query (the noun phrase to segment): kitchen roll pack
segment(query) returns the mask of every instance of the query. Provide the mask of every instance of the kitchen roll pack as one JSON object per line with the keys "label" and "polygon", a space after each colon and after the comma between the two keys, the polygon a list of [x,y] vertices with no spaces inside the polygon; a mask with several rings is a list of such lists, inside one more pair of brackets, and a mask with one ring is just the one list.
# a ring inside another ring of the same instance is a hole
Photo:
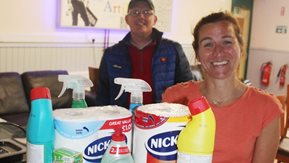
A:
{"label": "kitchen roll pack", "polygon": [[131,148],[132,134],[132,114],[125,108],[117,106],[105,106],[101,107],[89,107],[85,109],[75,109],[71,108],[67,109],[59,109],[53,111],[55,126],[55,150],[63,148],[78,152],[82,154],[83,162],[86,163],[90,163],[92,162],[97,163],[101,161],[101,159],[111,140],[111,136],[114,131],[114,128],[118,127],[122,128],[123,132],[126,136],[127,142],[128,147]]}
{"label": "kitchen roll pack", "polygon": [[151,104],[140,106],[135,110],[135,115],[133,139],[133,158],[136,163],[175,163],[177,160],[177,139],[180,132],[183,129],[190,119],[190,113],[188,107],[183,105],[178,104],[166,103],[158,103],[156,104]]}

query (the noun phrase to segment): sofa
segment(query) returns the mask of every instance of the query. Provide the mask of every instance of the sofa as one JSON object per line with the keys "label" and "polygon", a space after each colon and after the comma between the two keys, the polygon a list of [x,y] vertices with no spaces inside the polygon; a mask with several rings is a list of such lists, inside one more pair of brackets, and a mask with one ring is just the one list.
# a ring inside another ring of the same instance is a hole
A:
{"label": "sofa", "polygon": [[[31,89],[42,86],[49,88],[51,95],[53,109],[67,108],[71,108],[72,98],[72,90],[66,90],[62,97],[58,97],[58,96],[62,88],[63,83],[58,81],[58,75],[63,74],[68,74],[67,70],[44,70],[42,71],[31,71],[20,74],[17,72],[0,72],[0,118],[5,120],[25,127],[27,123],[31,107],[30,94]],[[95,93],[90,91],[86,91],[86,99],[88,106],[95,106],[94,101]]]}

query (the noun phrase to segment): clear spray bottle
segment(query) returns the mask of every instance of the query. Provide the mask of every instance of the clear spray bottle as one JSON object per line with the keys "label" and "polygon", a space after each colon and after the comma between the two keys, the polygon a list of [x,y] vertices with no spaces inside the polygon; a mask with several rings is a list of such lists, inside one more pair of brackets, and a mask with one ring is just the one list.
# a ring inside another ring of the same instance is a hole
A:
{"label": "clear spray bottle", "polygon": [[119,93],[115,99],[116,100],[121,96],[124,91],[130,93],[130,104],[129,109],[133,114],[136,107],[143,105],[143,92],[148,92],[152,91],[152,90],[149,84],[143,80],[139,79],[129,78],[115,78],[114,81],[115,84],[117,84],[121,85],[121,89],[120,89]]}
{"label": "clear spray bottle", "polygon": [[112,138],[110,143],[104,154],[102,158],[101,163],[134,163],[131,153],[126,143],[126,138],[125,134],[122,133],[122,131],[121,127],[117,127],[116,129],[115,127],[115,131],[112,135]]}
{"label": "clear spray bottle", "polygon": [[94,86],[93,85],[93,83],[88,79],[82,76],[76,75],[59,75],[58,78],[59,81],[63,82],[63,86],[61,91],[58,97],[62,96],[64,93],[66,89],[73,89],[72,96],[73,99],[71,108],[86,108],[87,106],[87,104],[85,100],[85,88]]}

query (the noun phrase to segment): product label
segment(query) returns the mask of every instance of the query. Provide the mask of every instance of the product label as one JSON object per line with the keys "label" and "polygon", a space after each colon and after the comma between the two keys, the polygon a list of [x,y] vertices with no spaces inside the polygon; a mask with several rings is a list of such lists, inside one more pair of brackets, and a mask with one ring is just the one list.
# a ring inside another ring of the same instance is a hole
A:
{"label": "product label", "polygon": [[114,132],[114,128],[122,128],[123,132],[126,136],[128,147],[129,145],[129,149],[131,145],[132,125],[132,118],[130,115],[129,117],[109,120],[102,121],[80,122],[74,122],[66,123],[58,121],[56,125],[56,136],[55,140],[56,148],[62,148],[64,147],[68,149],[76,151],[82,153],[84,163],[100,163],[101,159],[109,145],[111,141],[111,136]]}
{"label": "product label", "polygon": [[111,140],[111,136],[107,136],[96,140],[89,144],[84,150],[84,156],[83,156],[86,161],[95,162],[100,162],[102,157],[104,154],[109,145]]}
{"label": "product label", "polygon": [[178,131],[172,131],[158,134],[153,136],[149,138],[145,145],[145,147],[149,155],[150,155],[154,158],[160,160],[168,160],[166,161],[176,160],[177,158],[177,147],[176,145],[178,136],[180,132],[180,130],[176,130]]}
{"label": "product label", "polygon": [[112,148],[111,146],[110,153],[111,154],[121,154],[119,155],[128,154],[129,153],[129,149],[126,145],[126,147],[119,147],[113,146]]}
{"label": "product label", "polygon": [[82,155],[80,152],[78,152],[71,150],[63,148],[59,148],[61,149],[57,149],[53,151],[53,162],[56,163],[80,163],[84,162],[81,160],[83,160]]}
{"label": "product label", "polygon": [[[44,145],[40,145],[32,144],[28,142],[27,143],[27,162],[30,163],[44,163]],[[52,160],[52,155],[51,157],[51,162]]]}
{"label": "product label", "polygon": [[168,117],[160,116],[143,112],[137,110],[136,112],[135,121],[133,143],[133,157],[136,163],[152,163],[150,162],[158,163],[169,163],[176,162],[177,158],[177,142],[178,136],[180,132],[184,127],[190,119],[189,120],[189,116],[172,117]]}
{"label": "product label", "polygon": [[178,152],[178,156],[177,163],[187,163],[191,162],[196,163],[212,163],[212,155],[197,155],[187,154],[180,152]]}
{"label": "product label", "polygon": [[142,112],[140,111],[138,111],[135,117],[135,124],[138,128],[145,129],[151,129],[156,128],[164,124],[168,119],[167,117],[164,117],[151,114]]}
{"label": "product label", "polygon": [[113,129],[117,127],[121,127],[122,128],[122,132],[128,132],[132,130],[132,119],[130,116],[129,118],[125,118],[114,120],[108,120],[104,123],[100,129],[102,130],[107,129]]}
{"label": "product label", "polygon": [[90,122],[80,122],[82,123],[76,122],[71,122],[69,123],[55,119],[55,127],[58,132],[64,137],[71,139],[80,139],[86,137],[87,137],[93,134],[101,128],[105,122],[106,121]]}

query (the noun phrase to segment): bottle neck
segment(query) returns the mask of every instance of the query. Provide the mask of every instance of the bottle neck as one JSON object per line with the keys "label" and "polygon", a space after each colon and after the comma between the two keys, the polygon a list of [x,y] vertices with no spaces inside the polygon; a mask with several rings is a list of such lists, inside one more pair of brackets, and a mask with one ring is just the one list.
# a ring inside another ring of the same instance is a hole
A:
{"label": "bottle neck", "polygon": [[195,121],[202,122],[206,123],[210,121],[215,121],[215,119],[213,111],[210,109],[208,109],[204,111],[193,116],[192,121]]}
{"label": "bottle neck", "polygon": [[86,103],[85,99],[73,99],[72,104],[72,108],[87,108],[88,107]]}
{"label": "bottle neck", "polygon": [[77,92],[73,91],[72,98],[75,100],[85,99],[85,93],[83,92]]}

